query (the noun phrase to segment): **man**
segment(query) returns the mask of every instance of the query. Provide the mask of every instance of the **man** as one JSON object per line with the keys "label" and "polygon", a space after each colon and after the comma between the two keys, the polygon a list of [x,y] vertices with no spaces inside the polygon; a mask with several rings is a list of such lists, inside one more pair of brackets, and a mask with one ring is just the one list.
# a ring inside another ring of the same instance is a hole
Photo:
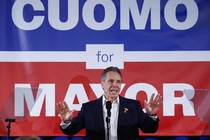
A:
{"label": "man", "polygon": [[[62,122],[60,127],[64,134],[71,135],[78,133],[81,129],[86,128],[86,139],[91,140],[137,140],[139,137],[139,133],[138,128],[140,128],[143,132],[147,133],[151,133],[156,132],[158,128],[158,124],[159,120],[156,114],[158,110],[160,104],[162,104],[162,97],[158,94],[155,98],[153,93],[149,102],[144,102],[145,107],[143,111],[139,101],[124,98],[119,95],[120,89],[121,89],[122,75],[120,71],[117,67],[108,67],[102,72],[101,77],[101,85],[104,92],[103,96],[98,99],[83,104],[81,110],[78,114],[77,117],[73,117],[74,110],[70,111],[66,102],[61,102],[57,103],[56,108],[57,111],[60,115]],[[112,102],[111,103],[111,107],[107,108],[108,101]]]}

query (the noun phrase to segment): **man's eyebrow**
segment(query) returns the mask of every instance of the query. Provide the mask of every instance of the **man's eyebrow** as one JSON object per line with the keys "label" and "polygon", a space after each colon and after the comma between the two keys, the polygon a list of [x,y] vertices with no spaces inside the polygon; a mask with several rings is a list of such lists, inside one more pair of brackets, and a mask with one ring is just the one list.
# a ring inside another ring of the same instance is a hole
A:
{"label": "man's eyebrow", "polygon": [[121,80],[110,79],[107,81],[116,81],[121,82]]}

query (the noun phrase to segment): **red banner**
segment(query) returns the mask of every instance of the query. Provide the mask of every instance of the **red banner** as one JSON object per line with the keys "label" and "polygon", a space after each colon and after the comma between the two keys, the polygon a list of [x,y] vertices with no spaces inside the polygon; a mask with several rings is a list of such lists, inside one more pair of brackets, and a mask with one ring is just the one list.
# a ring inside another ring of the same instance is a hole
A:
{"label": "red banner", "polygon": [[[59,128],[60,123],[61,121],[54,109],[56,102],[66,100],[71,110],[72,109],[80,110],[82,103],[99,98],[103,93],[100,84],[100,75],[103,70],[96,70],[86,69],[85,63],[81,62],[56,63],[56,62],[47,63],[43,62],[38,63],[6,62],[1,62],[0,65],[0,91],[1,95],[0,102],[0,125],[0,135],[6,135],[7,130],[6,125],[5,118],[16,118],[16,122],[11,124],[11,135],[15,136],[22,135],[28,135],[51,136],[63,135]],[[122,90],[120,94],[125,97],[140,100],[142,104],[144,99],[145,100],[149,99],[152,93],[163,95],[163,104],[160,108],[158,114],[160,121],[160,125],[158,131],[154,134],[148,134],[151,135],[165,136],[196,135],[210,135],[210,129],[208,123],[197,115],[189,100],[190,99],[193,103],[196,95],[189,93],[191,98],[185,97],[185,90],[194,91],[197,89],[210,89],[210,62],[146,62],[130,63],[126,62],[122,70],[123,76],[123,83]],[[84,135],[84,131],[82,131],[76,135]],[[145,135],[141,131],[140,135]]]}

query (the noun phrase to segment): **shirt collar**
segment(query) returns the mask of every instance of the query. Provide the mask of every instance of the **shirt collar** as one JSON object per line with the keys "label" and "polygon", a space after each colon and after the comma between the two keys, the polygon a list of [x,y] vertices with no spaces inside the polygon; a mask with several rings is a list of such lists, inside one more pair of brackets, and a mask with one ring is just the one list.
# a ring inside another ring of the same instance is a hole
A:
{"label": "shirt collar", "polygon": [[[103,94],[102,101],[102,105],[105,106],[107,101],[108,101]],[[113,101],[114,105],[115,103],[119,104],[119,95],[116,100]]]}

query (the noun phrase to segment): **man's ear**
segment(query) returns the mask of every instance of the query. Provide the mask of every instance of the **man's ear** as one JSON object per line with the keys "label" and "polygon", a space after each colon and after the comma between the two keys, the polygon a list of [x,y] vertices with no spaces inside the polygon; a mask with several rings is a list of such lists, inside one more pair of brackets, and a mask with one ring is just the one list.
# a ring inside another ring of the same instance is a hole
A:
{"label": "man's ear", "polygon": [[104,91],[104,84],[102,80],[101,82],[101,86]]}

